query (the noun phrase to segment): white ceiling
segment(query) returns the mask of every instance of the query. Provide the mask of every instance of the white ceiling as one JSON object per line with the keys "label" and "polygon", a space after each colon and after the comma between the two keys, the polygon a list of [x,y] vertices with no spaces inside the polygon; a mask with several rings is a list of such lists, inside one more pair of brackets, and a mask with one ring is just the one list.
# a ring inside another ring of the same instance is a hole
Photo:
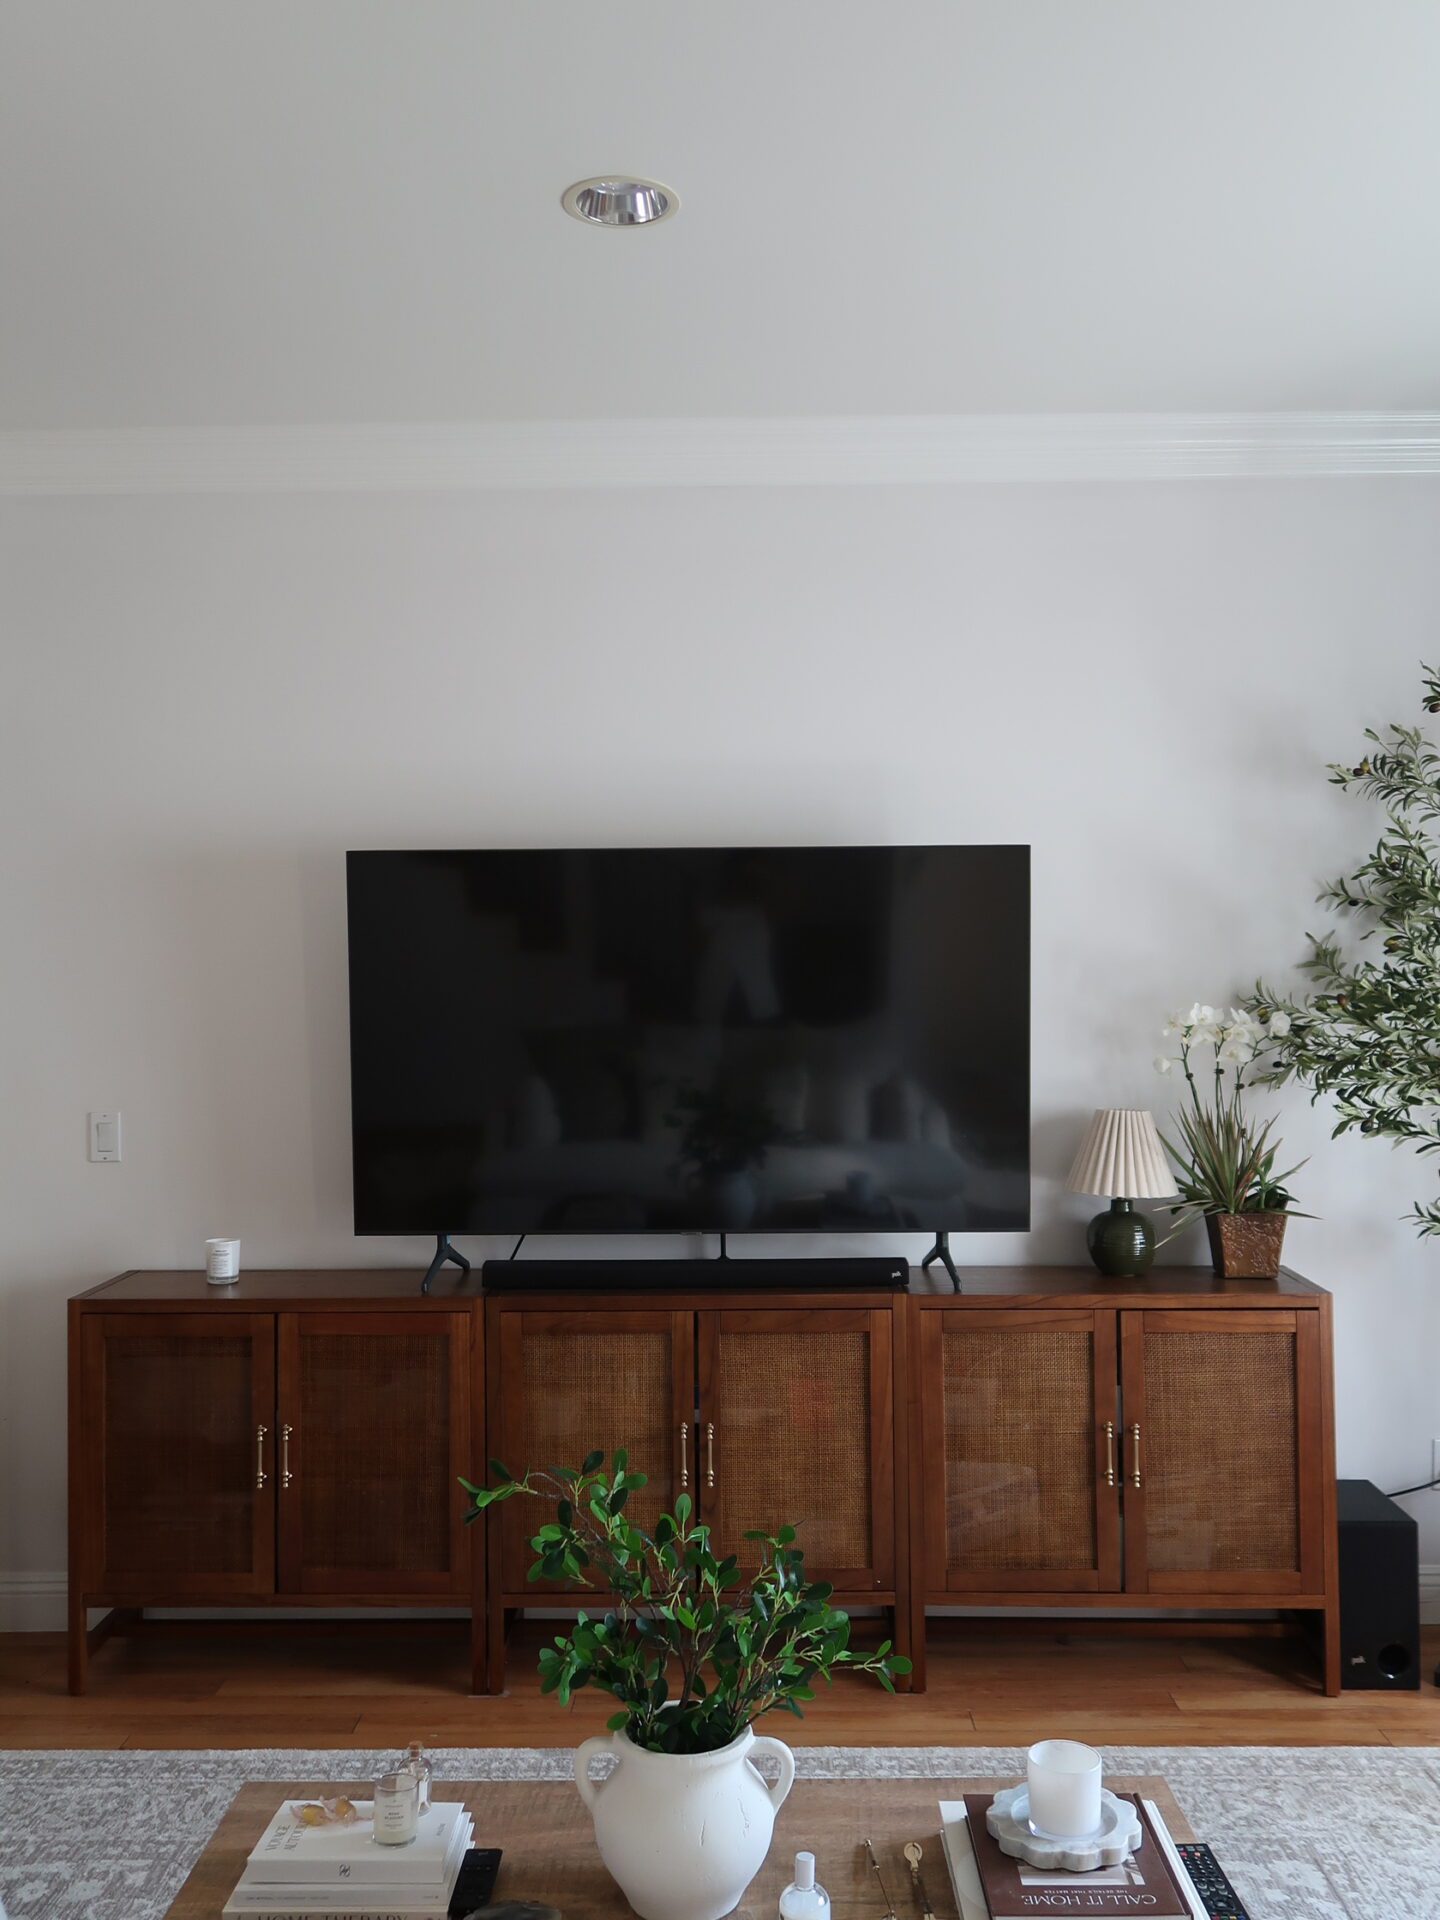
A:
{"label": "white ceiling", "polygon": [[[1440,3],[1421,0],[635,0],[606,7],[556,0],[2,0],[0,26],[0,428],[154,427],[243,423],[1146,410],[1421,409],[1440,405]],[[679,189],[681,214],[651,231],[591,232],[559,211],[565,185],[611,168],[632,169]]]}

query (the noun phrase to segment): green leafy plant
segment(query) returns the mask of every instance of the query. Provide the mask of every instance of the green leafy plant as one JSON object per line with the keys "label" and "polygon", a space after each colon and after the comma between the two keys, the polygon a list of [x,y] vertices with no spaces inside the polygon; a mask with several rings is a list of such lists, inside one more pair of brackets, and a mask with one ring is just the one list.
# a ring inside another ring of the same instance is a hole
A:
{"label": "green leafy plant", "polygon": [[[1337,1117],[1332,1137],[1352,1130],[1411,1145],[1423,1155],[1440,1151],[1440,754],[1419,729],[1392,724],[1382,732],[1365,730],[1369,749],[1355,766],[1330,765],[1331,784],[1383,803],[1389,824],[1368,859],[1324,888],[1319,898],[1339,914],[1360,922],[1359,940],[1377,947],[1355,959],[1345,957],[1337,934],[1306,935],[1310,951],[1300,967],[1314,985],[1309,994],[1288,998],[1259,983],[1246,1006],[1265,1021],[1273,1042],[1259,1076],[1274,1085],[1291,1079],[1311,1090],[1312,1100],[1333,1095]],[[1440,1234],[1440,1201],[1416,1201],[1410,1216],[1423,1236]],[[1440,714],[1440,675],[1422,666],[1425,711]]]}
{"label": "green leafy plant", "polygon": [[481,1488],[461,1480],[473,1502],[468,1521],[495,1504],[523,1495],[553,1503],[554,1514],[529,1541],[537,1557],[527,1576],[598,1587],[612,1598],[598,1618],[585,1612],[540,1655],[541,1688],[565,1705],[583,1686],[600,1686],[622,1704],[606,1724],[642,1748],[661,1753],[698,1753],[724,1748],[761,1715],[778,1708],[802,1717],[802,1703],[815,1698],[811,1682],[844,1667],[875,1676],[888,1691],[911,1663],[884,1643],[872,1654],[851,1651],[849,1617],[830,1605],[830,1584],[806,1581],[794,1526],[744,1535],[759,1544],[760,1566],[746,1579],[736,1555],[715,1556],[708,1527],[694,1522],[691,1499],[683,1492],[647,1533],[626,1516],[628,1497],[646,1484],[646,1475],[630,1470],[627,1451],[617,1448],[608,1467],[603,1452],[591,1452],[578,1469],[555,1467],[515,1477],[496,1459],[489,1462],[494,1485]]}
{"label": "green leafy plant", "polygon": [[[1170,1238],[1192,1219],[1212,1214],[1294,1210],[1286,1184],[1299,1165],[1279,1174],[1274,1170],[1279,1145],[1272,1140],[1274,1119],[1256,1125],[1244,1110],[1245,1070],[1270,1043],[1269,1030],[1252,1012],[1232,1008],[1227,1021],[1215,1008],[1196,1003],[1187,1014],[1173,1013],[1165,1028],[1166,1035],[1179,1037],[1179,1057],[1189,1096],[1175,1116],[1175,1138],[1160,1134],[1175,1170],[1180,1203],[1169,1210],[1178,1218]],[[1196,1055],[1210,1053],[1211,1064],[1204,1093],[1196,1071]],[[1155,1061],[1159,1071],[1172,1072],[1173,1060],[1163,1055]]]}

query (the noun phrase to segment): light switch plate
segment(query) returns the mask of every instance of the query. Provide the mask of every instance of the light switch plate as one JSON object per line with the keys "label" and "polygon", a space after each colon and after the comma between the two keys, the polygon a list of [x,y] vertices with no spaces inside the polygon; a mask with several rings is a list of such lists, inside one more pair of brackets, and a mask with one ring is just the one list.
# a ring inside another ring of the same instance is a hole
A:
{"label": "light switch plate", "polygon": [[119,1110],[93,1111],[89,1114],[89,1157],[92,1162],[119,1162],[122,1158],[121,1114]]}

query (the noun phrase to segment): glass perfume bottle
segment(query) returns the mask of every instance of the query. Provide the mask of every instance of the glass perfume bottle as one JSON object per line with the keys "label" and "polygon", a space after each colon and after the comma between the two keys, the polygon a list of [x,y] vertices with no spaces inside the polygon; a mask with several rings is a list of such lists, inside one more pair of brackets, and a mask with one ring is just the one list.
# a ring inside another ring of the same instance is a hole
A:
{"label": "glass perfume bottle", "polygon": [[779,1896],[779,1920],[830,1920],[831,1905],[828,1893],[815,1879],[815,1858],[812,1852],[802,1851],[795,1855],[794,1880]]}
{"label": "glass perfume bottle", "polygon": [[421,1742],[410,1742],[407,1749],[404,1771],[416,1778],[418,1785],[418,1812],[421,1817],[430,1810],[433,1767]]}

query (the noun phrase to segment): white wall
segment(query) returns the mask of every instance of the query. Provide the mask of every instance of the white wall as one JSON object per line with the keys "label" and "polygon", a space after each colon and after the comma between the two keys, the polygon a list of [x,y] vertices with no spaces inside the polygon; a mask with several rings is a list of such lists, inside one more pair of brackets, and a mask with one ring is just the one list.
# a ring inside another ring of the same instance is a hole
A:
{"label": "white wall", "polygon": [[[422,1262],[421,1242],[355,1242],[350,1235],[342,850],[415,844],[1023,840],[1034,846],[1035,1233],[968,1243],[973,1260],[1084,1259],[1078,1229],[1095,1204],[1060,1189],[1079,1126],[1094,1105],[1162,1102],[1150,1064],[1166,1009],[1197,997],[1220,1000],[1299,958],[1318,883],[1374,839],[1376,819],[1325,784],[1323,763],[1357,753],[1362,726],[1415,714],[1418,659],[1440,653],[1436,480],[1059,487],[923,488],[23,501],[6,505],[0,839],[4,852],[0,1265],[0,1590],[13,1620],[50,1621],[64,1557],[64,1300],[127,1265],[196,1265],[205,1234],[240,1233],[246,1265]],[[1329,1134],[1301,1097],[1285,1103],[1286,1142],[1312,1158],[1297,1187],[1320,1221],[1293,1226],[1289,1258],[1337,1293],[1340,1470],[1393,1486],[1426,1477],[1440,1420],[1440,1248],[1419,1243],[1397,1217],[1431,1177],[1407,1157]],[[125,1110],[124,1164],[86,1163],[84,1114],[103,1105]],[[1440,1503],[1428,1496],[1422,1558],[1440,1562]],[[1218,1419],[1245,1419],[1216,1382]]]}

